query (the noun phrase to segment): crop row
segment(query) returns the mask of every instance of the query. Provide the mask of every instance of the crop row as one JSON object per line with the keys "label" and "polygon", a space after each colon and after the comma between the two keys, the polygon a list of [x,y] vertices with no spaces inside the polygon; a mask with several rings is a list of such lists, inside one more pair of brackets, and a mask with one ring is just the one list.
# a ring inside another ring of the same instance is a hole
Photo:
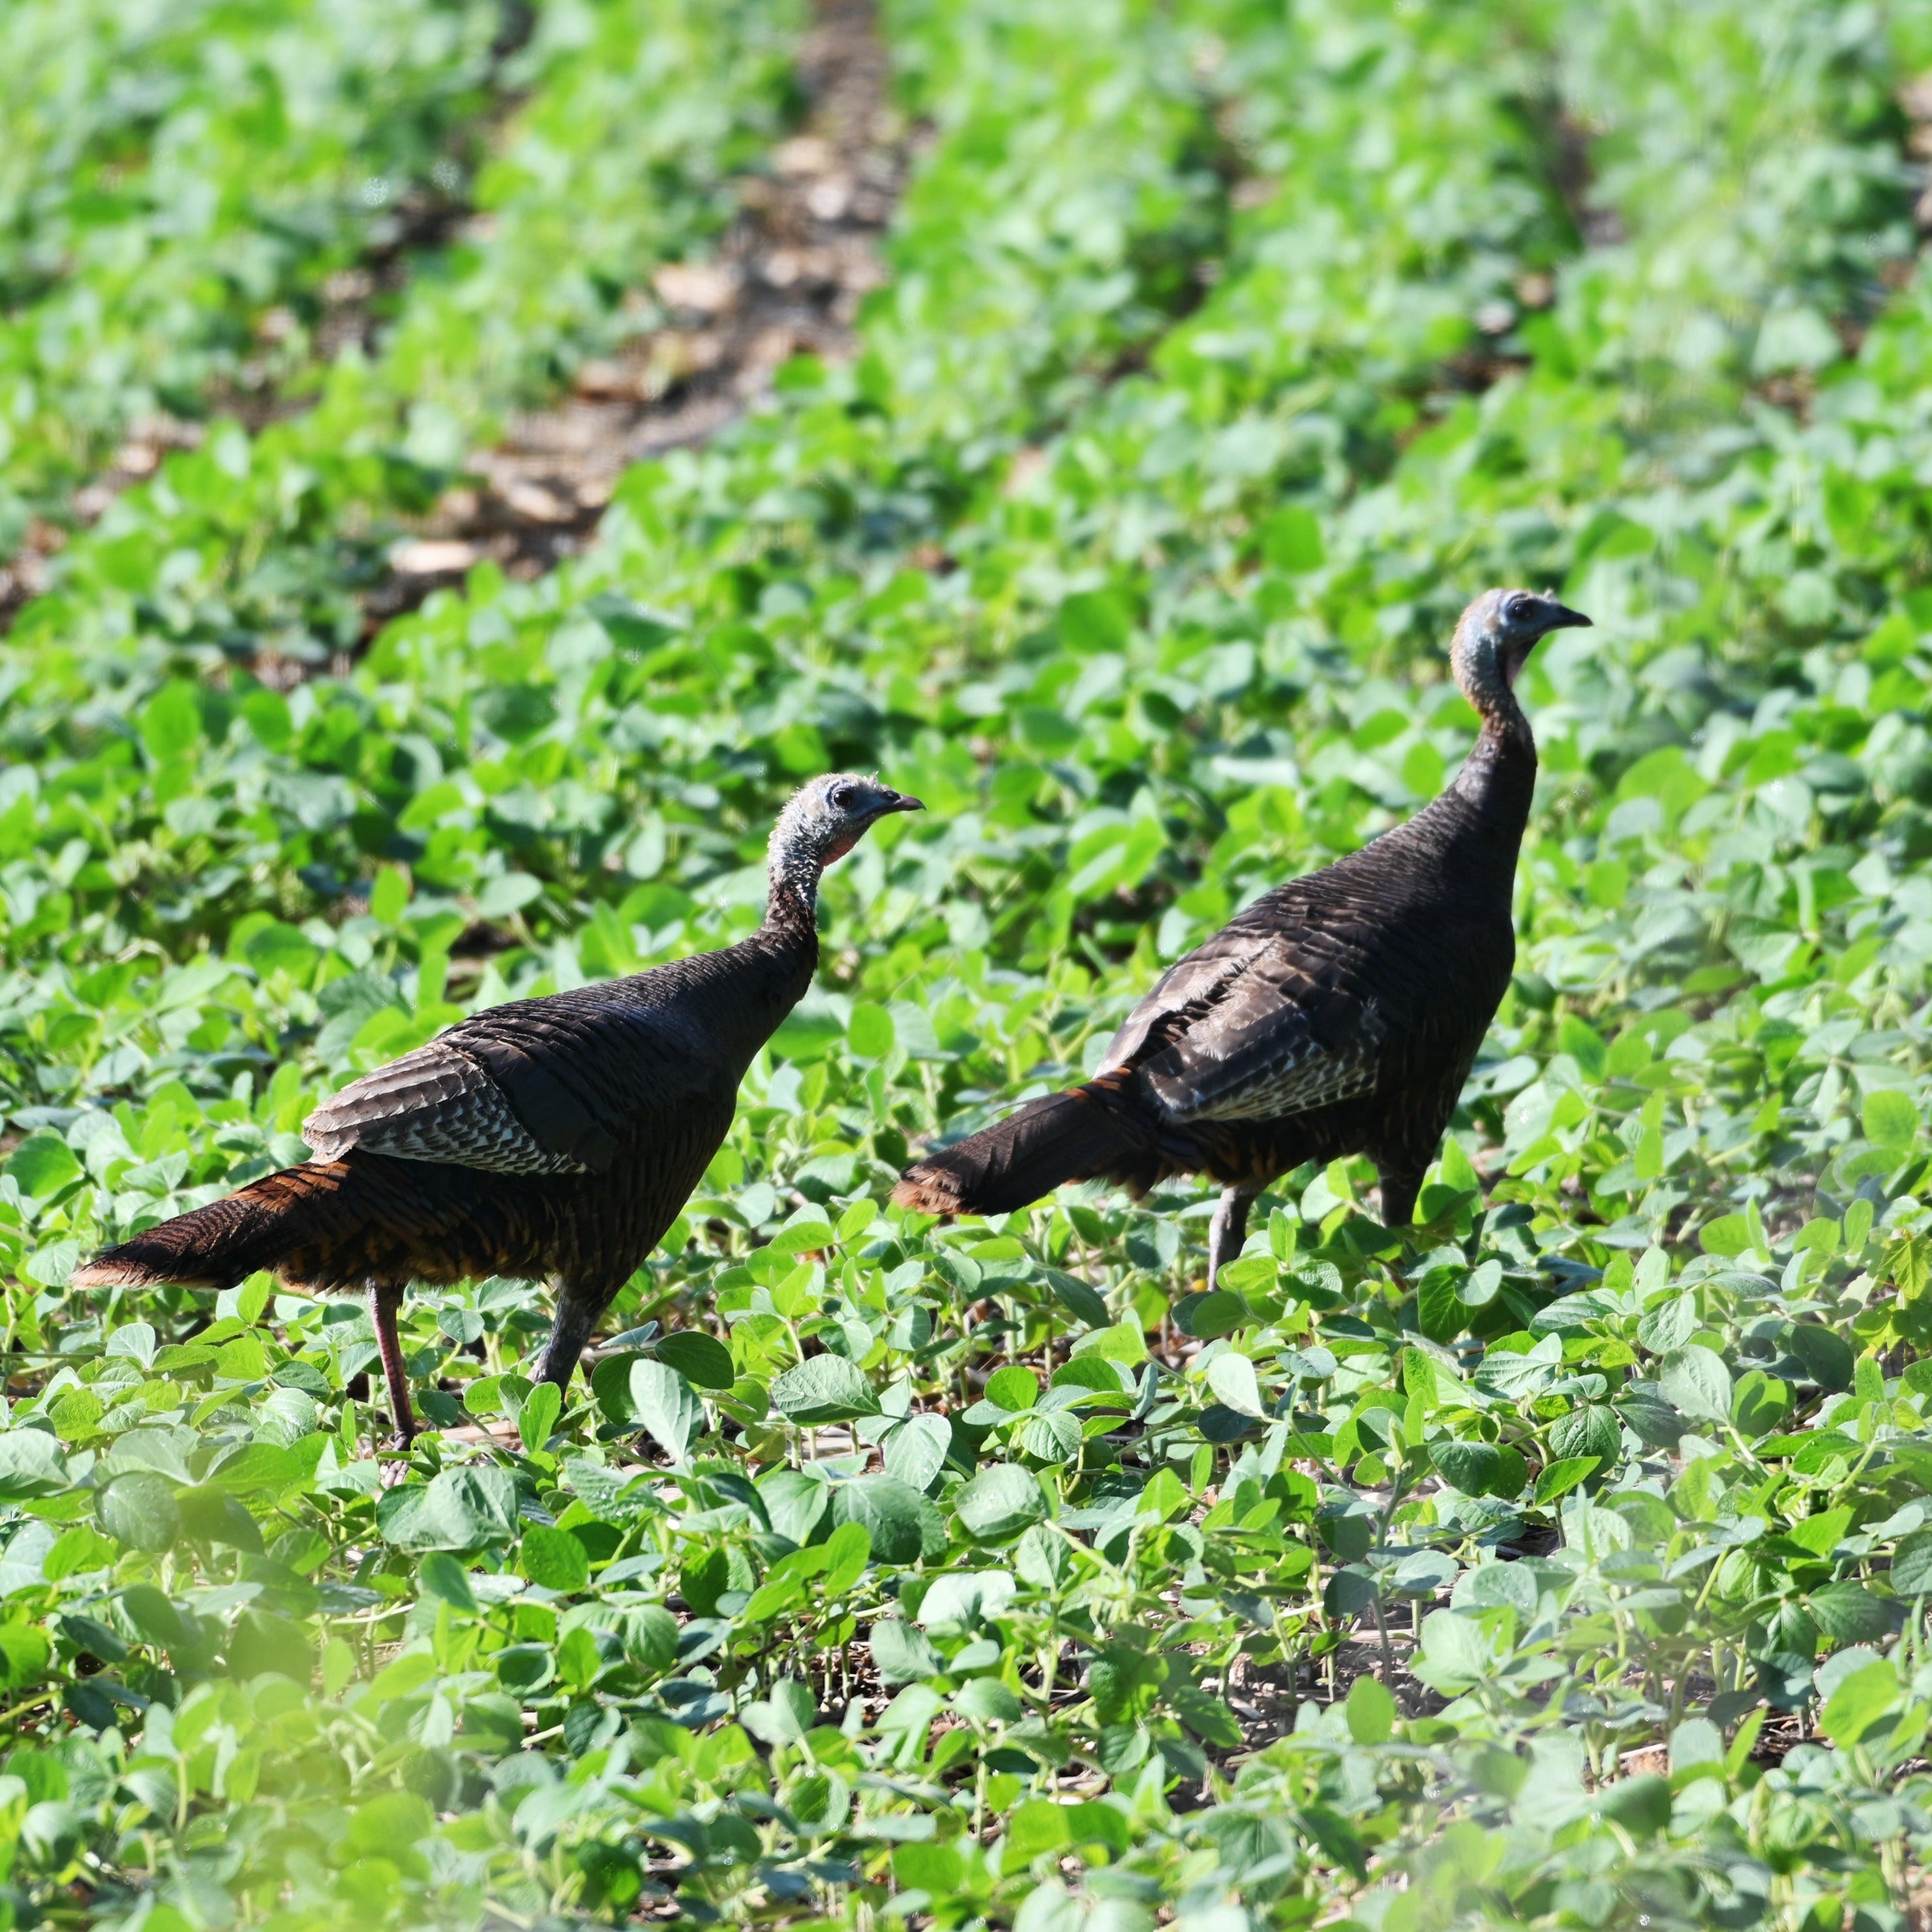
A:
{"label": "crop row", "polygon": [[29,511],[57,509],[62,496],[104,464],[132,424],[159,414],[200,418],[218,381],[238,390],[286,380],[308,362],[329,307],[329,280],[459,202],[475,161],[474,129],[495,75],[492,42],[502,22],[497,6],[196,6],[165,10],[103,0],[71,9],[10,9],[1,59],[8,140],[0,200],[0,366],[8,489],[0,548],[14,548]]}
{"label": "crop row", "polygon": [[[148,532],[182,566],[200,549],[236,602],[224,632],[248,624],[256,572],[284,651],[311,656],[356,635],[350,590],[367,580],[399,520],[425,507],[510,408],[548,393],[584,361],[653,323],[652,271],[715,236],[736,207],[728,177],[766,145],[789,107],[793,10],[781,3],[694,10],[661,0],[546,7],[513,56],[492,57],[498,8],[426,7],[416,22],[386,14],[381,30],[338,8],[225,21],[232,39],[191,32],[165,46],[194,63],[138,125],[104,128],[95,165],[118,184],[116,195],[81,193],[88,172],[64,123],[52,125],[42,165],[65,200],[22,183],[19,276],[30,284],[6,325],[10,548],[28,511],[100,466],[129,425],[158,410],[214,422],[208,446],[107,516],[98,546],[125,573],[130,533]],[[407,280],[390,291],[358,264],[415,240]],[[220,412],[240,404],[256,417],[303,412],[250,437]],[[288,172],[284,181],[250,164],[266,145]],[[113,40],[94,51],[102,64],[135,57]],[[500,134],[479,116],[517,101]],[[309,142],[275,130],[314,128]]]}

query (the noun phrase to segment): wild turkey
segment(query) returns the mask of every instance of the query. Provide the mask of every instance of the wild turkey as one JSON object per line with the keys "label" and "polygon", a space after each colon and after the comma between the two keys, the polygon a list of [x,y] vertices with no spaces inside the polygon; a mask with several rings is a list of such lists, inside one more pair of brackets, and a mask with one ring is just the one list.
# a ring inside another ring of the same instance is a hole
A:
{"label": "wild turkey", "polygon": [[1377,1163],[1384,1223],[1409,1221],[1420,1185],[1514,967],[1511,886],[1537,770],[1534,739],[1513,688],[1532,648],[1548,632],[1591,622],[1547,594],[1498,588],[1478,597],[1461,616],[1450,650],[1454,674],[1482,719],[1480,734],[1454,782],[1420,814],[1332,865],[1271,890],[1167,972],[1126,1020],[1091,1081],[1046,1097],[907,1169],[893,1193],[896,1203],[926,1213],[998,1214],[1019,1208],[1068,1180],[1106,1178],[1140,1192],[1174,1173],[1204,1172],[1224,1186],[1210,1231],[1209,1282],[1241,1247],[1250,1202],[1269,1181],[1303,1162],[1365,1152]]}
{"label": "wild turkey", "polygon": [[556,1318],[539,1375],[563,1388],[604,1308],[670,1225],[729,1130],[743,1072],[809,986],[818,957],[814,918],[819,875],[884,815],[924,808],[873,778],[836,774],[807,784],[788,804],[769,842],[769,906],[761,928],[740,943],[618,980],[486,1010],[341,1090],[314,1112],[304,1128],[315,1157],[110,1248],[74,1276],[76,1287],[170,1283],[226,1287],[264,1268],[315,1292],[370,1292],[379,1349],[404,1442],[416,1432],[395,1320],[406,1283],[491,1275],[557,1278]]}

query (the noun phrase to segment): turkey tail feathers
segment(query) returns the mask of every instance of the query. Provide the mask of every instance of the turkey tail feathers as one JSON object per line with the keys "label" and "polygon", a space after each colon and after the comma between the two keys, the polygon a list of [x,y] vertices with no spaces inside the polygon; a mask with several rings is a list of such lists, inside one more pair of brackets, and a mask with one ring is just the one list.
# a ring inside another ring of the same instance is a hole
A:
{"label": "turkey tail feathers", "polygon": [[1067,1181],[1100,1178],[1146,1182],[1157,1159],[1148,1136],[1110,1102],[1112,1091],[1102,1082],[1037,1098],[1011,1116],[908,1168],[893,1190],[892,1203],[923,1213],[1000,1214],[1027,1205]]}
{"label": "turkey tail feathers", "polygon": [[77,1288],[149,1286],[165,1283],[218,1289],[233,1286],[259,1270],[273,1268],[314,1233],[313,1206],[334,1193],[340,1168],[311,1164],[267,1175],[232,1196],[161,1223],[100,1253],[75,1271],[70,1285]]}

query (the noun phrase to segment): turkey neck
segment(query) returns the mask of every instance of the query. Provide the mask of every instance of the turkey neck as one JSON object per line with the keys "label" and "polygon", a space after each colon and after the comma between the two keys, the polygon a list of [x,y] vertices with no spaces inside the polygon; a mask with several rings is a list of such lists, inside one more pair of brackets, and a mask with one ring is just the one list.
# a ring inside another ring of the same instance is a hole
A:
{"label": "turkey neck", "polygon": [[1512,690],[1504,685],[1471,693],[1482,716],[1482,728],[1455,780],[1422,818],[1427,820],[1438,813],[1450,821],[1449,840],[1460,848],[1459,858],[1479,865],[1487,883],[1508,897],[1513,889],[1516,862],[1533,800],[1538,758],[1531,728]]}
{"label": "turkey neck", "polygon": [[792,844],[773,850],[768,866],[769,890],[766,914],[754,942],[794,967],[797,989],[792,999],[802,997],[812,976],[819,957],[816,925],[816,900],[821,870],[820,854]]}

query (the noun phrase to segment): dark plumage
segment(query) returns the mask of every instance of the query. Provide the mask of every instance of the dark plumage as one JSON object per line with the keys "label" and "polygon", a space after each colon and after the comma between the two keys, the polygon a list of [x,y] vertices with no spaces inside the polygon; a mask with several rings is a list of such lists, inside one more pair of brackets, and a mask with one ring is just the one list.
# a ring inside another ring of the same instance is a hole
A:
{"label": "dark plumage", "polygon": [[1496,589],[1472,602],[1458,624],[1450,652],[1454,673],[1483,720],[1479,737],[1454,783],[1417,817],[1330,866],[1270,891],[1168,971],[1136,1008],[1107,1049],[1100,1074],[1080,1087],[1048,1096],[907,1170],[893,1200],[921,1212],[1000,1214],[1028,1204],[1064,1181],[1103,1178],[1142,1191],[1168,1174],[1202,1172],[1225,1188],[1210,1234],[1210,1281],[1241,1246],[1250,1202],[1270,1180],[1304,1162],[1366,1152],[1378,1165],[1384,1222],[1405,1223],[1514,966],[1511,888],[1537,768],[1534,740],[1513,686],[1534,644],[1550,630],[1590,622],[1548,595]]}
{"label": "dark plumage", "polygon": [[108,1249],[73,1277],[78,1287],[172,1282],[221,1288],[264,1268],[314,1292],[371,1292],[379,1343],[402,1436],[414,1432],[394,1319],[406,1283],[496,1274],[557,1280],[557,1312],[541,1375],[564,1387],[602,1311],[675,1218],[729,1130],[743,1072],[808,987],[818,959],[814,904],[820,874],[883,815],[922,807],[873,779],[837,774],[805,787],[787,807],[770,838],[769,908],[760,929],[740,944],[613,982],[487,1010],[344,1089],[319,1107],[304,1128],[315,1157]]}

